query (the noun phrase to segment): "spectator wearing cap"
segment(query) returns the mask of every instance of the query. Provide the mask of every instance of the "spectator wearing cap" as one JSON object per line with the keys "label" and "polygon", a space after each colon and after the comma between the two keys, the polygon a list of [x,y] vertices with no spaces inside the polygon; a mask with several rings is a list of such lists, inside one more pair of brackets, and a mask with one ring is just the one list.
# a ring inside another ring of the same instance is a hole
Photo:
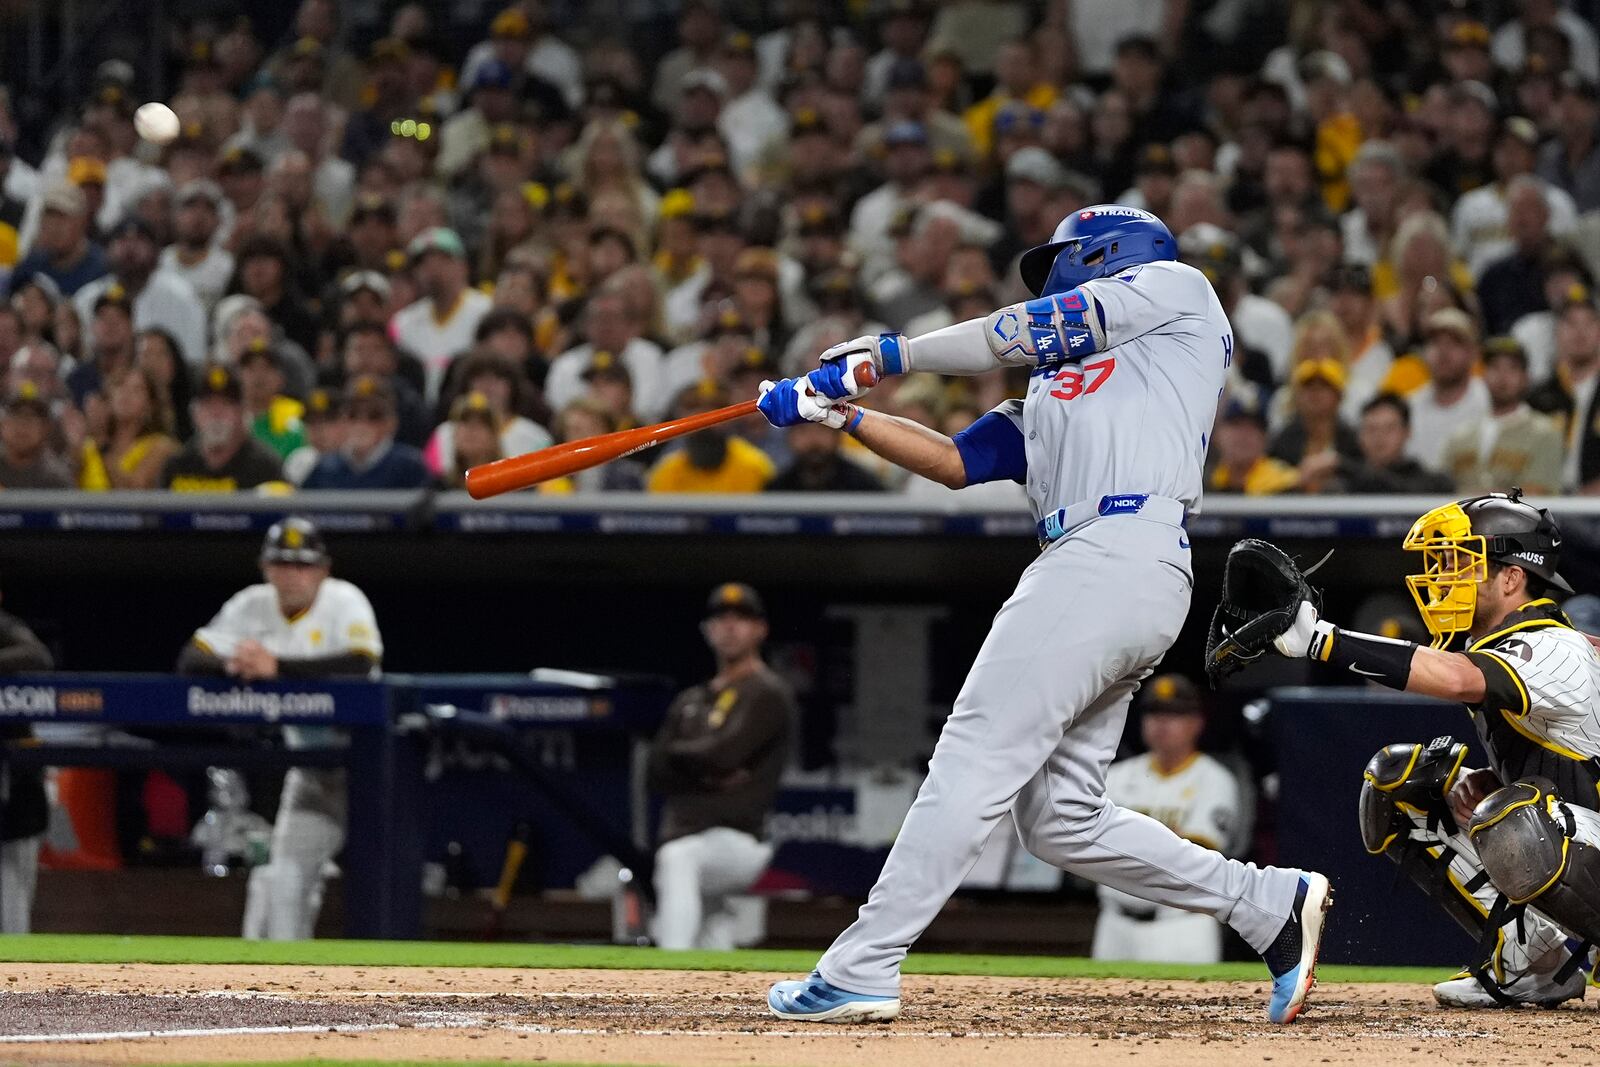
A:
{"label": "spectator wearing cap", "polygon": [[708,67],[690,71],[684,76],[680,95],[670,110],[672,124],[661,144],[647,157],[645,172],[663,186],[683,185],[709,154],[725,154],[726,148],[716,124],[728,95],[728,85],[721,74]]}
{"label": "spectator wearing cap", "polygon": [[469,105],[448,119],[439,133],[439,148],[435,169],[440,179],[450,182],[463,175],[475,160],[490,147],[494,128],[516,118],[516,99],[514,90],[517,80],[517,71],[496,59],[490,59],[475,69],[464,86]]}
{"label": "spectator wearing cap", "polygon": [[672,396],[704,379],[726,382],[733,366],[746,351],[756,346],[755,337],[750,324],[734,300],[726,300],[706,309],[707,321],[699,337],[668,352],[662,363],[662,387]]}
{"label": "spectator wearing cap", "polygon": [[310,310],[293,272],[294,264],[289,249],[279,240],[263,235],[247,238],[237,251],[235,271],[228,285],[228,294],[242,294],[253,298],[279,331],[306,353],[317,351],[321,325]]}
{"label": "spectator wearing cap", "polygon": [[[1345,422],[1354,423],[1367,402],[1384,389],[1395,369],[1395,355],[1383,332],[1372,290],[1371,271],[1364,266],[1353,264],[1333,268],[1323,285],[1328,295],[1328,309],[1340,327],[1348,352],[1345,362],[1347,377],[1340,413]],[[1426,380],[1426,369],[1417,364],[1415,379],[1392,389],[1402,394],[1418,387]]]}
{"label": "spectator wearing cap", "polygon": [[766,492],[882,492],[886,486],[869,472],[844,456],[841,451],[842,435],[822,423],[807,423],[790,427],[784,438],[792,460],[766,485]]}
{"label": "spectator wearing cap", "polygon": [[[391,301],[393,290],[387,278],[378,271],[354,270],[345,274],[334,288],[330,301],[334,311],[334,326],[342,331],[364,324],[383,324],[392,316]],[[420,361],[416,366],[418,381],[422,381]]]}
{"label": "spectator wearing cap", "polygon": [[1298,469],[1300,474],[1300,491],[1308,493],[1324,492],[1341,460],[1354,458],[1360,453],[1356,435],[1339,417],[1339,407],[1345,383],[1344,365],[1338,358],[1320,357],[1305,360],[1296,365],[1288,380],[1294,413],[1287,424],[1273,437],[1268,449],[1269,455]]}
{"label": "spectator wearing cap", "polygon": [[217,241],[223,218],[222,212],[225,199],[220,186],[208,179],[196,179],[181,187],[177,193],[173,243],[161,251],[158,260],[158,269],[188,282],[202,303],[203,310],[208,315],[226,291],[235,267],[234,256]]}
{"label": "spectator wearing cap", "polygon": [[[1145,753],[1112,763],[1105,773],[1106,796],[1119,806],[1159,820],[1180,837],[1217,852],[1234,855],[1248,845],[1250,822],[1240,781],[1226,765],[1199,749],[1207,718],[1198,688],[1185,676],[1168,673],[1152,678],[1141,695],[1139,725]],[[1093,959],[1215,963],[1222,958],[1222,926],[1211,917],[1152,904],[1130,894],[1103,886],[1098,889],[1099,910],[1092,946]]]}
{"label": "spectator wearing cap", "polygon": [[[554,442],[546,428],[519,414],[530,387],[518,366],[507,362],[492,352],[480,350],[462,360],[459,380],[463,394],[471,393],[485,399],[494,418],[500,437],[502,455],[519,455],[545,448]],[[424,451],[424,459],[430,471],[444,477],[455,465],[455,447],[451,420],[446,420],[434,431]]]}
{"label": "spectator wearing cap", "polygon": [[8,180],[15,165],[12,144],[7,134],[0,132],[0,286],[4,286],[11,269],[19,262],[22,253],[20,232],[27,201],[10,193]]}
{"label": "spectator wearing cap", "polygon": [[301,402],[285,394],[285,375],[280,355],[270,342],[258,338],[241,354],[237,367],[245,412],[253,436],[282,458],[286,458],[305,443],[301,417],[305,408]]}
{"label": "spectator wearing cap", "polygon": [[340,156],[349,161],[360,170],[394,140],[392,123],[414,117],[418,98],[409,77],[410,47],[403,39],[386,37],[373,42],[365,64],[366,87],[363,93],[364,105],[350,112],[346,121]]}
{"label": "spectator wearing cap", "polygon": [[897,220],[916,207],[916,187],[928,171],[931,162],[926,128],[920,123],[900,122],[886,128],[883,135],[884,152],[881,164],[882,184],[858,200],[851,211],[849,229],[851,246],[861,258],[863,275],[869,283],[894,265],[894,244],[891,232]]}
{"label": "spectator wearing cap", "polygon": [[1506,334],[1520,316],[1545,308],[1544,282],[1547,268],[1546,263],[1552,241],[1549,225],[1550,213],[1543,182],[1530,175],[1513,178],[1506,188],[1506,223],[1511,246],[1509,252],[1487,265],[1478,281],[1477,293],[1486,329],[1497,335]]}
{"label": "spectator wearing cap", "polygon": [[206,332],[205,314],[198,296],[188,281],[174,272],[158,267],[159,244],[148,225],[137,217],[128,216],[112,231],[109,249],[110,275],[80,288],[73,298],[82,318],[88,319],[93,314],[97,299],[114,285],[124,290],[132,303],[134,324],[137,329],[161,328],[177,339],[188,362],[193,366],[204,360]]}
{"label": "spectator wearing cap", "polygon": [[[491,24],[490,55],[507,60],[519,46],[523,55],[520,68],[513,64],[513,68],[556,89],[569,107],[577,107],[583,100],[583,63],[577,51],[552,32],[546,3],[542,0],[522,0],[518,4],[502,11]],[[474,63],[485,61],[486,53],[481,44],[469,52],[463,67],[463,82],[476,73]]]}
{"label": "spectator wearing cap", "polygon": [[1593,74],[1577,78],[1569,71],[1563,78],[1554,113],[1556,136],[1539,151],[1538,173],[1542,178],[1566,191],[1572,198],[1581,215],[1600,209],[1600,90],[1596,86]]}
{"label": "spectator wearing cap", "polygon": [[201,371],[190,410],[196,433],[164,466],[160,481],[165,488],[180,492],[232,492],[256,487],[281,480],[281,464],[278,456],[251,435],[242,402],[242,389],[237,376],[230,368],[214,365]]}
{"label": "spectator wearing cap", "polygon": [[1014,105],[1021,105],[1039,116],[1041,126],[1043,111],[1053,103],[1057,94],[1056,87],[1041,79],[1034,45],[1024,37],[1001,44],[993,58],[996,82],[991,94],[968,108],[962,115],[972,147],[981,163],[992,161],[996,155],[998,124],[1002,112]]}
{"label": "spectator wearing cap", "polygon": [[342,335],[337,380],[348,381],[361,377],[374,377],[388,383],[394,398],[398,422],[397,440],[419,448],[426,442],[433,424],[417,387],[402,369],[401,355],[381,324],[371,320],[357,322],[346,329]]}
{"label": "spectator wearing cap", "polygon": [[288,93],[287,86],[264,68],[256,74],[244,89],[239,128],[226,142],[226,146],[247,148],[259,158],[269,168],[289,146],[282,127],[284,106]]}
{"label": "spectator wearing cap", "polygon": [[345,425],[340,415],[340,398],[337,392],[323,386],[312,390],[306,399],[302,422],[306,442],[283,461],[283,477],[296,486],[301,485],[322,457],[337,452],[343,444]]}
{"label": "spectator wearing cap", "polygon": [[1564,444],[1561,486],[1564,492],[1595,492],[1593,484],[1600,480],[1600,426],[1596,426],[1595,396],[1600,377],[1600,314],[1586,289],[1570,293],[1559,311],[1555,331],[1555,369],[1551,377],[1534,388],[1529,397],[1530,407],[1554,417],[1563,434]]}
{"label": "spectator wearing cap", "polygon": [[582,376],[584,391],[577,401],[592,405],[605,412],[619,430],[632,428],[640,424],[634,413],[634,397],[631,377],[626,366],[611,351],[599,350],[594,353]]}
{"label": "spectator wearing cap", "polygon": [[311,86],[343,109],[359,107],[364,80],[361,62],[339,45],[338,5],[332,0],[303,0],[296,12],[293,28],[294,38],[269,61],[269,68],[280,77],[286,77],[294,66],[309,58],[315,58],[320,85]]}
{"label": "spectator wearing cap", "polygon": [[700,270],[704,264],[697,252],[697,237],[693,218],[694,198],[686,189],[672,189],[662,197],[658,210],[656,232],[656,250],[651,259],[651,267],[662,289],[670,290],[686,281]]}
{"label": "spectator wearing cap", "polygon": [[663,379],[663,354],[659,346],[643,336],[637,310],[619,286],[605,286],[590,298],[584,310],[584,342],[559,355],[552,361],[544,387],[546,400],[552,409],[559,411],[583,392],[583,373],[597,353],[602,351],[614,353],[626,367],[632,383],[636,412],[642,418],[653,421],[661,418],[675,394],[666,394]]}
{"label": "spectator wearing cap", "polygon": [[449,462],[438,473],[439,482],[445,488],[462,490],[465,486],[465,473],[473,467],[498,460],[506,454],[501,445],[501,424],[487,396],[476,392],[469,392],[457,397],[451,408],[449,419],[439,427],[440,433],[448,428],[452,447]]}
{"label": "spectator wearing cap", "polygon": [[0,489],[69,489],[77,486],[70,466],[48,446],[55,423],[49,404],[32,383],[24,382],[9,393],[0,421]]}
{"label": "spectator wearing cap", "polygon": [[1534,411],[1527,402],[1530,386],[1527,356],[1512,338],[1490,338],[1484,345],[1482,377],[1491,401],[1490,417],[1481,422],[1459,426],[1446,446],[1443,466],[1459,493],[1470,495],[1498,491],[1515,484],[1531,494],[1559,493],[1565,449],[1560,430],[1550,418]]}
{"label": "spectator wearing cap", "polygon": [[[762,491],[776,473],[773,464],[761,450],[722,425],[699,431],[686,437],[681,445],[667,452],[651,469],[646,485],[650,492],[681,493],[748,493]],[[673,417],[683,417],[713,410],[729,403],[728,393],[720,383],[703,381],[685,390],[674,399]]]}
{"label": "spectator wearing cap", "polygon": [[735,948],[737,918],[731,898],[752,886],[772,858],[773,848],[764,831],[790,751],[798,710],[792,690],[762,659],[761,649],[769,630],[761,595],[743,583],[726,583],[711,592],[700,628],[716,663],[712,678],[676,695],[649,749],[646,784],[664,800],[657,837],[654,883],[657,902],[654,941],[665,950]]}
{"label": "spectator wearing cap", "polygon": [[240,145],[232,145],[222,152],[217,163],[217,180],[226,198],[225,219],[216,240],[226,245],[239,239],[235,234],[239,219],[248,217],[255,209],[266,187],[264,160],[251,149]]}
{"label": "spectator wearing cap", "polygon": [[1343,212],[1341,222],[1345,261],[1373,267],[1383,260],[1400,220],[1401,194],[1407,171],[1405,163],[1394,146],[1386,142],[1373,140],[1363,144],[1347,168],[1353,206]]}
{"label": "spectator wearing cap", "polygon": [[104,277],[110,269],[104,249],[90,238],[88,207],[82,190],[68,180],[57,180],[46,186],[39,200],[41,207],[36,237],[30,249],[11,273],[10,284],[12,291],[25,284],[37,273],[48,277],[63,295],[71,296],[97,279]]}
{"label": "spectator wearing cap", "polygon": [[182,448],[174,436],[173,412],[167,391],[152,373],[137,365],[128,368],[107,383],[108,416],[104,440],[98,447],[111,489],[149,490],[158,488],[165,463]]}
{"label": "spectator wearing cap", "polygon": [[1504,70],[1519,71],[1525,67],[1530,49],[1530,37],[1535,31],[1553,27],[1568,41],[1573,69],[1591,82],[1600,81],[1600,48],[1594,28],[1579,14],[1566,8],[1556,0],[1523,0],[1518,5],[1519,13],[1496,29],[1491,42],[1491,53],[1497,66]]}
{"label": "spectator wearing cap", "polygon": [[471,348],[478,324],[493,305],[492,297],[469,287],[466,251],[459,237],[451,230],[437,227],[424,231],[411,241],[407,249],[423,298],[395,313],[390,329],[396,342],[422,359],[427,371],[426,399],[436,399],[450,361]]}
{"label": "spectator wearing cap", "polygon": [[1556,249],[1547,260],[1545,288],[1546,308],[1523,316],[1514,323],[1510,334],[1523,348],[1528,358],[1530,378],[1536,385],[1549,378],[1555,367],[1555,331],[1561,311],[1570,300],[1587,298],[1593,291],[1591,274],[1579,258],[1566,249]]}
{"label": "spectator wearing cap", "polygon": [[1478,327],[1470,316],[1456,308],[1444,308],[1430,315],[1424,326],[1424,358],[1431,376],[1430,382],[1409,396],[1411,432],[1407,453],[1432,471],[1443,472],[1444,447],[1458,427],[1483,421],[1490,415],[1490,398],[1482,379],[1474,375],[1480,354]]}
{"label": "spectator wearing cap", "polygon": [[393,393],[387,381],[373,376],[353,378],[345,387],[341,409],[344,426],[344,438],[339,451],[322,456],[302,484],[302,489],[420,489],[430,483],[430,477],[419,450],[396,440],[398,424]]}
{"label": "spectator wearing cap", "polygon": [[891,128],[904,123],[917,123],[926,131],[929,147],[936,152],[950,152],[963,161],[969,161],[975,156],[975,146],[967,125],[962,119],[937,106],[930,87],[926,65],[918,58],[903,58],[895,61],[888,69],[881,118],[862,129],[855,142],[856,151],[866,158],[876,157],[885,150],[885,134]]}
{"label": "spectator wearing cap", "polygon": [[[1515,250],[1508,230],[1508,202],[1511,183],[1522,176],[1533,174],[1539,137],[1538,129],[1531,120],[1514,115],[1502,121],[1494,143],[1492,157],[1494,180],[1462,195],[1451,210],[1452,238],[1457,252],[1466,262],[1475,280],[1481,278],[1487,266]],[[1577,212],[1571,197],[1564,190],[1541,181],[1549,216],[1549,232],[1563,239],[1571,234],[1577,223]]]}
{"label": "spectator wearing cap", "polygon": [[1289,372],[1294,335],[1293,322],[1281,305],[1250,292],[1244,277],[1242,259],[1237,239],[1221,227],[1203,222],[1185,231],[1178,242],[1181,259],[1200,270],[1209,279],[1234,330],[1234,352],[1229,369],[1230,379],[1236,387],[1248,382],[1265,386],[1285,380]]}
{"label": "spectator wearing cap", "polygon": [[393,203],[384,195],[372,193],[358,193],[353,204],[349,221],[334,252],[335,262],[356,272],[372,272],[382,276],[388,272],[390,255],[398,249],[397,216]]}
{"label": "spectator wearing cap", "polygon": [[922,0],[885,0],[877,9],[879,50],[868,59],[865,66],[862,97],[869,106],[884,106],[891,75],[897,64],[905,60],[918,61],[927,39],[930,22],[930,6]]}
{"label": "spectator wearing cap", "polygon": [[133,308],[127,293],[118,285],[113,285],[100,294],[92,309],[87,358],[76,365],[67,376],[66,385],[74,404],[82,409],[88,405],[90,397],[101,392],[105,382],[131,365],[134,359],[134,343]]}
{"label": "spectator wearing cap", "polygon": [[656,109],[670,114],[686,89],[685,82],[693,72],[710,68],[725,34],[725,28],[715,3],[710,0],[688,0],[680,7],[677,26],[677,46],[665,56],[657,66],[651,96]]}
{"label": "spectator wearing cap", "polygon": [[1448,120],[1441,131],[1444,148],[1435,154],[1422,175],[1444,194],[1448,203],[1491,182],[1496,177],[1493,156],[1499,127],[1499,102],[1493,90],[1486,84],[1476,81],[1461,81],[1449,87],[1444,96],[1444,113]]}
{"label": "spectator wearing cap", "polygon": [[726,36],[717,56],[716,68],[728,84],[728,97],[718,116],[718,128],[727,144],[735,172],[741,176],[751,174],[766,145],[785,137],[788,131],[788,116],[760,83],[760,70],[751,34],[735,29]]}
{"label": "spectator wearing cap", "polygon": [[328,104],[314,93],[302,92],[291,98],[285,108],[284,131],[293,149],[304,154],[312,167],[311,186],[313,201],[336,230],[348,223],[355,193],[356,172],[352,163],[327,152],[329,128]]}
{"label": "spectator wearing cap", "polygon": [[1227,405],[1219,416],[1213,440],[1213,462],[1206,479],[1207,488],[1211,491],[1252,495],[1273,495],[1294,490],[1299,485],[1299,475],[1295,468],[1267,454],[1267,420],[1259,410],[1247,403],[1234,401]]}

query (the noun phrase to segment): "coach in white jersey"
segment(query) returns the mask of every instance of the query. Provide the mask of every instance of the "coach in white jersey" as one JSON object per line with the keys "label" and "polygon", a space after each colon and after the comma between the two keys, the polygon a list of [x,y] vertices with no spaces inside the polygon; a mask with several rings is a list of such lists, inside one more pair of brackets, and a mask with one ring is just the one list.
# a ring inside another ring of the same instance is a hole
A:
{"label": "coach in white jersey", "polygon": [[[1490,1008],[1529,1004],[1552,1006],[1584,995],[1583,959],[1600,938],[1600,658],[1546,593],[1572,591],[1557,569],[1562,536],[1548,512],[1524,503],[1516,490],[1468,499],[1437,507],[1416,521],[1403,546],[1423,555],[1423,571],[1407,581],[1433,639],[1431,648],[1344,630],[1321,619],[1310,601],[1302,602],[1293,625],[1274,642],[1283,655],[1306,656],[1393,688],[1465,703],[1491,766],[1465,770],[1466,746],[1444,736],[1427,744],[1388,744],[1367,764],[1360,799],[1361,832],[1368,852],[1389,856],[1431,898],[1480,939],[1478,953],[1462,973],[1433,987],[1437,1001],[1447,1007]],[[1464,635],[1462,652],[1445,651],[1456,635]]]}
{"label": "coach in white jersey", "polygon": [[[1223,763],[1199,750],[1198,743],[1205,724],[1204,709],[1196,686],[1180,674],[1163,674],[1149,681],[1140,711],[1141,734],[1148,752],[1111,764],[1106,773],[1106,793],[1111,802],[1159,821],[1180,837],[1225,854],[1234,850],[1242,823],[1240,787],[1234,775]],[[1221,926],[1210,916],[1154,904],[1107,886],[1101,886],[1091,955],[1096,959],[1199,963],[1216,963],[1222,956]]]}
{"label": "coach in white jersey", "polygon": [[[1188,609],[1193,581],[1184,517],[1200,505],[1203,460],[1233,347],[1232,329],[1205,275],[1177,261],[1176,240],[1159,218],[1137,209],[1099,204],[1063,219],[1050,243],[1028,251],[1020,263],[1024,283],[1040,297],[912,339],[894,333],[862,338],[828,349],[819,368],[803,378],[763,384],[759,407],[775,426],[810,420],[844,429],[885,459],[950,487],[1007,479],[1023,484],[1036,514],[1041,551],[1000,611],[946,722],[926,777],[866,904],[807,979],[774,985],[767,1004],[779,1017],[819,1021],[882,1020],[898,1014],[900,963],[975,861],[995,822],[1011,811],[1025,847],[1044,861],[1153,903],[1195,911],[1228,923],[1265,958],[1273,978],[1268,1017],[1284,1023],[1298,1016],[1310,987],[1331,888],[1321,874],[1243,864],[1181,837],[1150,817],[1119,807],[1106,798],[1105,772],[1118,747],[1130,698],[1175,640]],[[1027,366],[1032,374],[1025,399],[1007,401],[953,438],[851,402],[884,375],[921,371],[972,376],[1007,366]]]}
{"label": "coach in white jersey", "polygon": [[[291,516],[272,526],[266,537],[260,559],[265,582],[247,587],[229,599],[211,622],[197,630],[179,657],[180,673],[227,675],[244,681],[375,676],[382,659],[382,641],[368,597],[353,584],[330,576],[330,560],[319,531],[308,519]],[[324,870],[343,845],[346,817],[346,786],[344,770],[294,767],[286,775],[272,837],[270,862],[252,871],[243,926],[244,937],[280,940],[311,938],[322,901]],[[333,731],[314,727],[285,727],[285,741],[291,748],[318,747],[338,743]]]}

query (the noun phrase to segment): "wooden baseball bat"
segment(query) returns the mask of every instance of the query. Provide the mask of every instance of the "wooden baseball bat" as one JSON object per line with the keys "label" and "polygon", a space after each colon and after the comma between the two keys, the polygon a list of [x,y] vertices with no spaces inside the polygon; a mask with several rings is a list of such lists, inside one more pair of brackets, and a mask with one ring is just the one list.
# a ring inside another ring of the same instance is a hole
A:
{"label": "wooden baseball bat", "polygon": [[[473,499],[484,499],[578,472],[637,452],[667,440],[756,413],[757,401],[751,400],[649,426],[619,431],[564,443],[521,455],[502,459],[470,468],[465,475],[466,488]],[[856,368],[855,377],[858,384],[865,387],[875,385],[878,377],[871,363],[864,362]]]}

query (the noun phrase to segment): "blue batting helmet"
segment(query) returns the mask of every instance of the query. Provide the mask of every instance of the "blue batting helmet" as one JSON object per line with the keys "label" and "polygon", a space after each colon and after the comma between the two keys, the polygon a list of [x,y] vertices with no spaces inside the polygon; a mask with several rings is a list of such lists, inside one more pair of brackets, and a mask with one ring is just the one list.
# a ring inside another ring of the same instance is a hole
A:
{"label": "blue batting helmet", "polygon": [[1178,257],[1177,241],[1166,225],[1153,214],[1139,209],[1111,204],[1090,205],[1067,216],[1058,224],[1051,241],[1028,250],[1021,259],[1020,272],[1025,285],[1036,297],[1062,294],[1089,280],[1111,275],[1129,267],[1157,261],[1175,261]]}

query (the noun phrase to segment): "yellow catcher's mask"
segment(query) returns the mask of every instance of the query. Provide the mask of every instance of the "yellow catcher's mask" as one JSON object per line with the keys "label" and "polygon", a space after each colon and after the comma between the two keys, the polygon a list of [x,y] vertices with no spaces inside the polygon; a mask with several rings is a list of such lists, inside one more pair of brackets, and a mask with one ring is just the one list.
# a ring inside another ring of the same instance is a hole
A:
{"label": "yellow catcher's mask", "polygon": [[1482,535],[1473,535],[1471,520],[1459,502],[1452,502],[1429,511],[1416,521],[1403,542],[1403,549],[1423,553],[1423,572],[1407,576],[1407,586],[1432,637],[1431,647],[1443,648],[1455,634],[1469,630],[1472,624],[1477,598],[1477,585],[1488,577],[1486,540]]}

